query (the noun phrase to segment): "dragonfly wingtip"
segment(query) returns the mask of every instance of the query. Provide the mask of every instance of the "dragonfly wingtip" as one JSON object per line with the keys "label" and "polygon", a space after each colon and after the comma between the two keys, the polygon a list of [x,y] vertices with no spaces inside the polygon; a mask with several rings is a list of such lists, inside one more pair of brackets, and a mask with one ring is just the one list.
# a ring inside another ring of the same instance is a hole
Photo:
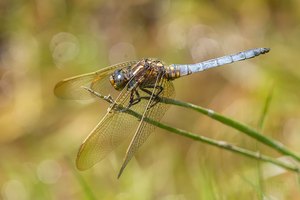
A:
{"label": "dragonfly wingtip", "polygon": [[118,179],[119,179],[123,172],[124,168],[122,167],[119,172],[117,178]]}
{"label": "dragonfly wingtip", "polygon": [[55,96],[60,97],[61,97],[61,87],[64,83],[64,81],[59,81],[54,87],[54,92]]}
{"label": "dragonfly wingtip", "polygon": [[123,172],[127,164],[127,162],[124,162],[121,167],[117,177],[119,179]]}

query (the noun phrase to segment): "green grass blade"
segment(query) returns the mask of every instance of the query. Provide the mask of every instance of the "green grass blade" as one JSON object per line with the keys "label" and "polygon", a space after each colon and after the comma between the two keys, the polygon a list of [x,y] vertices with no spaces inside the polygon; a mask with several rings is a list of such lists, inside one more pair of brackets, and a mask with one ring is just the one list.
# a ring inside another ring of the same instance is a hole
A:
{"label": "green grass blade", "polygon": [[[268,162],[291,171],[298,172],[300,170],[296,167],[278,160],[261,154],[259,152],[255,152],[235,146],[223,141],[213,140],[213,139],[202,136],[197,135],[181,129],[175,128],[148,118],[143,119],[148,123],[171,132],[191,139],[209,144],[230,151],[240,154],[247,157],[257,159],[266,162]],[[128,109],[124,112],[140,119],[141,119],[141,115],[129,109]],[[124,107],[120,107],[121,110]]]}
{"label": "green grass blade", "polygon": [[212,110],[201,107],[190,103],[182,102],[177,100],[166,98],[162,98],[161,101],[163,103],[175,105],[183,107],[194,110],[205,115],[222,123],[235,129],[240,131],[253,138],[285,155],[289,156],[293,158],[299,162],[300,160],[300,156],[290,150],[285,146],[279,142],[261,134],[261,133],[246,125],[217,113]]}
{"label": "green grass blade", "polygon": [[[273,95],[273,85],[269,92],[265,100],[265,101],[261,114],[258,124],[258,128],[261,132],[262,131],[264,124],[266,116],[268,112]],[[258,184],[258,198],[262,200],[264,199],[265,187],[264,189],[263,175],[261,167],[260,162],[257,162],[257,166]],[[259,146],[258,142],[257,144],[256,142],[256,148],[258,151]]]}
{"label": "green grass blade", "polygon": [[258,125],[259,130],[262,130],[263,128],[266,116],[269,110],[270,104],[273,97],[273,85],[271,89],[269,92],[264,105],[261,115]]}
{"label": "green grass blade", "polygon": [[[172,127],[149,118],[143,118],[146,122],[158,127],[188,138],[198,141],[204,142],[208,144],[234,152],[241,154],[248,157],[258,159],[267,162],[272,163],[283,168],[299,173],[299,169],[296,167],[291,165],[267,156],[263,155],[258,152],[255,152],[238,147],[230,144],[223,141],[219,141],[215,140],[202,136],[197,135],[184,130]],[[285,154],[300,159],[297,155],[292,152],[278,142],[262,135],[256,131],[247,126],[243,124],[221,115],[211,110],[200,107],[189,103],[177,101],[177,100],[166,98],[162,98],[159,100],[163,103],[175,105],[193,109],[210,117],[239,130],[256,139],[264,143]],[[134,111],[129,108],[124,108],[121,104],[114,103],[114,105],[112,108],[116,113],[121,111],[131,115],[141,120],[142,115]],[[104,96],[100,94],[95,91],[91,91],[93,94],[101,99],[106,101],[109,103],[114,100],[108,98],[108,96]],[[149,97],[144,97],[145,100]]]}

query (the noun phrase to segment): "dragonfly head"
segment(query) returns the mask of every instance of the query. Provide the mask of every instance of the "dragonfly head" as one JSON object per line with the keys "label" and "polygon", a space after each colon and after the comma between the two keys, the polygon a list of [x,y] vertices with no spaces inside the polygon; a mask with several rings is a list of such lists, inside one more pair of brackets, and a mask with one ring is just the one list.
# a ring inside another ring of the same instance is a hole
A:
{"label": "dragonfly head", "polygon": [[110,82],[111,84],[115,89],[120,91],[121,90],[124,88],[129,80],[129,79],[126,72],[124,70],[120,69],[117,70],[116,69],[110,77]]}

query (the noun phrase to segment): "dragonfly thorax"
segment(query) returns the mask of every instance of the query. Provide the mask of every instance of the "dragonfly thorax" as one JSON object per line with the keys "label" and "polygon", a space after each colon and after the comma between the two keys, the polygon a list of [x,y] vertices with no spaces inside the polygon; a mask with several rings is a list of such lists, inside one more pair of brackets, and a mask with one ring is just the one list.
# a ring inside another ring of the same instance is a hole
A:
{"label": "dragonfly thorax", "polygon": [[130,78],[128,75],[128,72],[123,69],[117,69],[119,70],[115,70],[112,75],[111,75],[109,79],[111,84],[115,89],[120,91],[121,90],[125,87],[128,82]]}
{"label": "dragonfly thorax", "polygon": [[120,69],[115,70],[110,76],[110,82],[113,87],[117,90],[120,91],[126,87],[129,91],[137,87],[142,86],[153,85],[157,79],[158,74],[162,74],[164,70],[164,66],[161,61],[160,61],[156,59],[151,59],[147,58],[140,61],[134,65],[130,66]]}

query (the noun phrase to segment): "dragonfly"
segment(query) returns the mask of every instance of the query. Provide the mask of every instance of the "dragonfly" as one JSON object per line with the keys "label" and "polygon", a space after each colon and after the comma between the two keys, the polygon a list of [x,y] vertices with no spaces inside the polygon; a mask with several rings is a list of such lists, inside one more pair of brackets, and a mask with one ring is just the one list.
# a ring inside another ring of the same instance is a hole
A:
{"label": "dragonfly", "polygon": [[[57,83],[54,90],[56,96],[64,99],[81,100],[90,99],[103,94],[109,94],[104,97],[110,104],[105,115],[102,119],[90,133],[81,145],[76,158],[76,165],[79,170],[87,170],[106,157],[111,152],[126,140],[130,141],[121,167],[118,176],[120,177],[128,163],[154,130],[156,128],[145,121],[146,117],[156,121],[160,121],[169,107],[168,105],[160,102],[162,98],[173,98],[175,94],[173,83],[175,79],[212,68],[252,58],[269,52],[270,48],[255,48],[229,55],[212,59],[194,64],[176,64],[166,65],[162,60],[146,58],[138,61],[133,61],[125,62],[106,67],[97,71],[68,78]],[[125,113],[126,109],[130,109],[142,115],[138,121],[135,117]],[[122,105],[123,109],[116,109],[116,105]]]}

